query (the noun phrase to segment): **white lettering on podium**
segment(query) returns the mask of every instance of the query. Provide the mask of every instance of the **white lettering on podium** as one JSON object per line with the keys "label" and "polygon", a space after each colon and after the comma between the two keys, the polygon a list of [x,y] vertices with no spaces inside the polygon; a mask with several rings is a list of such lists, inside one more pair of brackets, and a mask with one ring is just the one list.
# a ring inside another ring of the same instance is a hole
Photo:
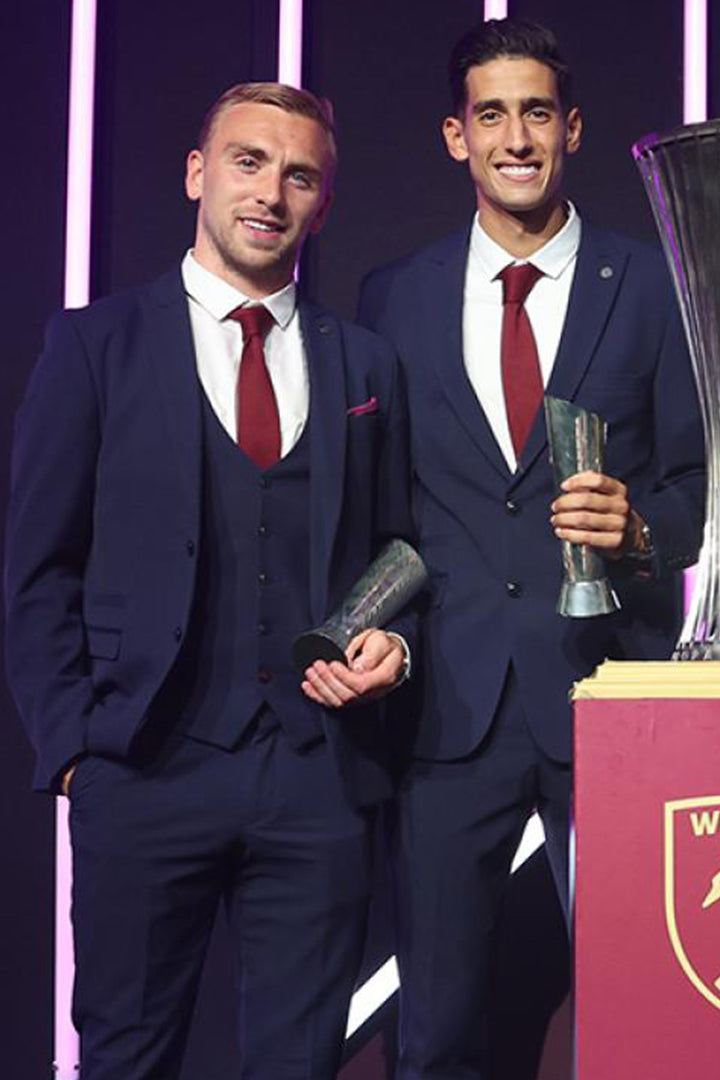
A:
{"label": "white lettering on podium", "polygon": [[704,810],[700,812],[690,811],[690,816],[692,827],[695,837],[708,836],[713,836],[718,832],[718,828],[720,824],[720,810],[717,809],[711,812]]}

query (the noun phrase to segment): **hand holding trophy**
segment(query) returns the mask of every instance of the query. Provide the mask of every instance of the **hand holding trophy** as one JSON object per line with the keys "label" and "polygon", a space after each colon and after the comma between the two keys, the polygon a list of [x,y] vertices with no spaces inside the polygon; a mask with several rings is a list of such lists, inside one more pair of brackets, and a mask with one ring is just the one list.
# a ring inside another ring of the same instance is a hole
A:
{"label": "hand holding trophy", "polygon": [[388,543],[355,584],[341,606],[319,627],[308,631],[296,638],[292,652],[293,662],[300,675],[317,660],[347,662],[346,650],[351,640],[363,631],[373,627],[383,627],[420,591],[427,581],[427,573],[421,558],[411,545],[399,538]]}
{"label": "hand holding trophy", "polygon": [[[599,416],[565,400],[546,395],[544,401],[550,456],[558,486],[575,474],[589,470],[603,473],[606,426]],[[562,539],[564,578],[556,609],[558,614],[567,617],[588,617],[610,613],[619,609],[620,604],[606,574],[603,558],[589,544],[576,544]]]}

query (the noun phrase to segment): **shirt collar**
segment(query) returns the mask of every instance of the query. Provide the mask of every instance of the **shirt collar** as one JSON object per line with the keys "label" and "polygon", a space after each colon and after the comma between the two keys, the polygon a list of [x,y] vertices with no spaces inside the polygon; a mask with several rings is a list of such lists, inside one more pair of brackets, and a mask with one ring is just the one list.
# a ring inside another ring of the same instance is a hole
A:
{"label": "shirt collar", "polygon": [[581,221],[573,204],[567,200],[566,205],[568,213],[567,219],[561,229],[528,259],[524,260],[514,258],[485,232],[480,224],[478,215],[475,216],[470,243],[470,256],[487,276],[489,280],[493,280],[509,265],[516,263],[530,262],[546,276],[557,279],[577,255],[581,234]]}
{"label": "shirt collar", "polygon": [[[184,257],[181,268],[183,282],[186,293],[217,320],[222,321],[239,306],[253,305],[258,303],[201,265],[195,258],[191,248]],[[296,282],[292,281],[282,289],[262,299],[262,304],[269,310],[277,324],[284,330],[294,316],[297,300]]]}

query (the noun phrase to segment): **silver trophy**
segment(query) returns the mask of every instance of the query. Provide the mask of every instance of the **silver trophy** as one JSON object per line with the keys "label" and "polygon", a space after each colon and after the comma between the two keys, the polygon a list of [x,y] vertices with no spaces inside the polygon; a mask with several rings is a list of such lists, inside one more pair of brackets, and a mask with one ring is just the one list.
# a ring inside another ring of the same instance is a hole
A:
{"label": "silver trophy", "polygon": [[[597,415],[565,400],[546,395],[544,401],[550,456],[558,486],[572,475],[587,470],[603,472],[606,435],[606,425]],[[604,559],[587,544],[576,544],[562,540],[564,578],[556,609],[558,614],[568,617],[588,617],[612,613],[621,607],[607,576]]]}
{"label": "silver trophy", "polygon": [[720,629],[718,615],[720,552],[720,119],[674,129],[665,135],[648,134],[634,145],[632,152],[642,176],[678,296],[699,397],[705,435],[707,462],[707,494],[704,539],[691,603],[674,655],[674,659],[720,659]]}
{"label": "silver trophy", "polygon": [[293,663],[301,674],[317,659],[347,663],[345,651],[351,640],[364,630],[385,625],[422,589],[428,578],[423,561],[411,545],[401,539],[394,539],[387,544],[355,584],[341,606],[319,627],[302,634],[295,639],[292,650]]}

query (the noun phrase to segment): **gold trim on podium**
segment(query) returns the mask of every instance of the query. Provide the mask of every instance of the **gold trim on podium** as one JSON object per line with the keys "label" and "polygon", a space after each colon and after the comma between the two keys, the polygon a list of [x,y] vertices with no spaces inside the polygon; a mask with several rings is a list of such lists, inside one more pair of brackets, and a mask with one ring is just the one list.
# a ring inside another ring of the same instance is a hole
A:
{"label": "gold trim on podium", "polygon": [[601,664],[591,676],[574,684],[571,695],[572,701],[592,699],[666,699],[720,698],[720,661],[608,661]]}

